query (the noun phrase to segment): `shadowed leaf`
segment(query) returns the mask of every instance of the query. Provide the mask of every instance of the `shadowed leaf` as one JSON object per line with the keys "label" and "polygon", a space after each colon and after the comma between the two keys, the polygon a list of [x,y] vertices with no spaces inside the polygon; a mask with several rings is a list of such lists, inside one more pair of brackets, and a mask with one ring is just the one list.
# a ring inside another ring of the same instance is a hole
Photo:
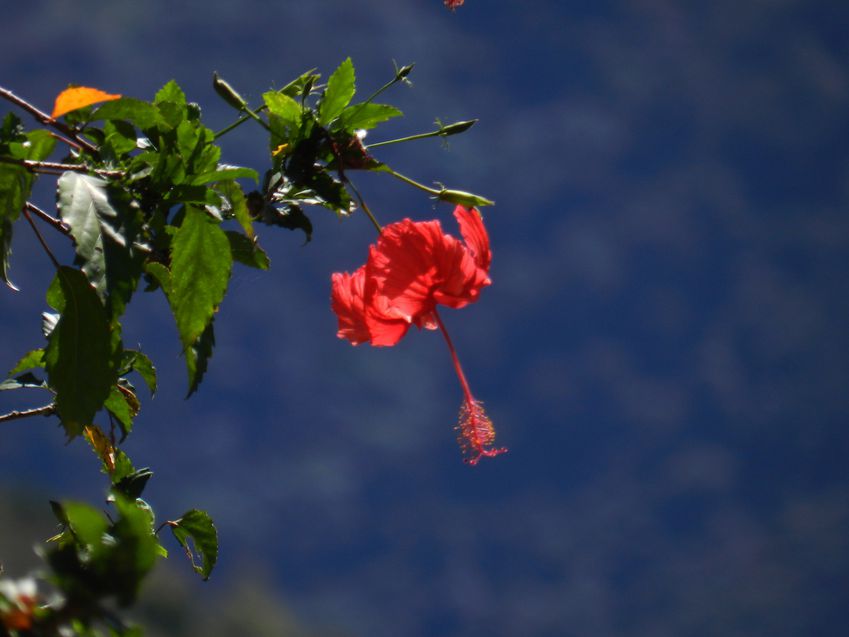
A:
{"label": "shadowed leaf", "polygon": [[195,571],[203,576],[204,580],[208,579],[216,563],[218,554],[218,543],[217,532],[210,516],[204,511],[194,509],[187,512],[171,526],[172,533],[177,540],[184,549]]}
{"label": "shadowed leaf", "polygon": [[55,328],[49,336],[44,358],[50,385],[56,392],[57,411],[68,435],[73,437],[79,434],[85,426],[91,424],[96,413],[106,400],[116,379],[116,362],[113,339],[107,314],[94,289],[81,271],[63,265],[57,273],[64,302],[61,316]]}

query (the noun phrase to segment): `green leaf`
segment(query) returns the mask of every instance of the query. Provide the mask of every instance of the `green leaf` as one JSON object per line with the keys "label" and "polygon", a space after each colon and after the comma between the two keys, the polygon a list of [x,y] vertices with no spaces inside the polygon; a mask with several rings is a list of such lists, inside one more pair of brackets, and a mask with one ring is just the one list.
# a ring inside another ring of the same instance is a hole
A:
{"label": "green leaf", "polygon": [[255,182],[259,181],[258,173],[253,169],[242,167],[231,167],[220,167],[215,170],[198,175],[191,180],[191,184],[196,185],[201,185],[209,183],[245,178],[251,179]]}
{"label": "green leaf", "polygon": [[[67,597],[86,607],[98,606],[101,599],[116,596],[118,605],[125,606],[134,601],[140,584],[157,560],[158,542],[153,532],[153,517],[151,508],[141,499],[131,500],[116,493],[111,499],[118,512],[117,520],[113,523],[102,513],[86,504],[71,502],[61,504],[51,503],[55,516],[67,527],[47,554],[47,560],[53,572],[53,581]],[[95,634],[85,629],[84,634]]]}
{"label": "green leaf", "polygon": [[44,161],[53,151],[56,144],[56,139],[48,130],[40,129],[28,133],[27,138],[29,145],[27,152],[27,159],[38,161]]}
{"label": "green leaf", "polygon": [[355,71],[351,58],[346,58],[328,79],[327,85],[319,105],[319,123],[326,126],[339,115],[350,102],[355,92]]}
{"label": "green leaf", "polygon": [[133,424],[133,419],[138,411],[134,406],[130,404],[124,394],[117,386],[113,386],[106,400],[103,405],[118,421],[125,438],[131,432]]}
{"label": "green leaf", "polygon": [[84,174],[69,171],[62,174],[57,183],[58,189],[58,206],[62,220],[67,224],[74,239],[78,261],[91,282],[101,296],[105,296],[107,287],[107,267],[104,252],[104,235],[123,248],[127,246],[126,240],[114,226],[118,221],[118,213],[110,202],[106,189],[108,182],[102,179]]}
{"label": "green leaf", "polygon": [[149,262],[144,265],[144,271],[154,279],[164,291],[166,297],[170,297],[171,283],[171,274],[167,267],[163,264],[158,262]]}
{"label": "green leaf", "polygon": [[319,74],[313,72],[317,69],[313,68],[299,76],[277,91],[292,98],[303,98],[310,94],[313,87],[320,78]]}
{"label": "green leaf", "polygon": [[232,266],[232,259],[226,234],[205,212],[189,204],[186,209],[183,221],[174,236],[172,242],[171,287],[169,297],[183,347],[190,348],[205,330],[225,294]]}
{"label": "green leaf", "polygon": [[148,467],[130,472],[113,482],[113,490],[132,500],[139,498],[142,494],[147,483],[153,473]]}
{"label": "green leaf", "polygon": [[300,206],[292,204],[282,207],[276,207],[262,201],[262,206],[257,220],[261,223],[283,227],[292,230],[300,229],[304,232],[307,243],[311,240],[313,229],[311,222]]}
{"label": "green leaf", "polygon": [[123,356],[121,368],[125,370],[124,374],[134,370],[144,380],[152,396],[156,393],[157,385],[157,377],[156,370],[150,358],[140,351],[132,350],[125,350]]}
{"label": "green leaf", "polygon": [[194,509],[187,512],[178,520],[171,524],[171,529],[174,536],[183,548],[195,571],[202,576],[204,580],[208,579],[216,563],[218,554],[218,541],[217,532],[212,520],[206,512]]}
{"label": "green leaf", "polygon": [[194,154],[199,144],[203,144],[203,130],[195,122],[184,120],[178,125],[176,130],[177,138],[177,148],[184,161],[186,166],[191,166]]}
{"label": "green leaf", "polygon": [[117,120],[113,121],[107,121],[104,126],[105,139],[101,145],[101,153],[108,151],[111,155],[110,159],[115,160],[128,154],[137,148],[137,140],[135,128],[130,124],[122,120]]}
{"label": "green leaf", "polygon": [[13,369],[9,372],[9,376],[31,369],[42,368],[44,367],[44,349],[40,348],[31,351],[24,355],[18,362]]}
{"label": "green leaf", "polygon": [[[54,277],[48,287],[46,294],[46,300],[48,305],[59,313],[63,312],[65,305],[65,297],[62,288],[61,279],[58,277]],[[58,315],[55,315],[56,321],[58,321]],[[46,331],[45,336],[47,336],[49,332]]]}
{"label": "green leaf", "polygon": [[358,129],[371,129],[380,123],[388,120],[403,115],[402,111],[390,105],[373,103],[369,102],[348,106],[339,117],[337,124],[334,128],[345,130],[352,133]]}
{"label": "green leaf", "polygon": [[189,389],[187,393],[187,398],[193,394],[198,388],[207,370],[208,365],[208,361],[211,357],[215,342],[214,334],[213,321],[211,320],[201,336],[194,344],[186,349],[184,353],[185,355],[189,380]]}
{"label": "green leaf", "polygon": [[64,299],[64,308],[57,324],[49,336],[44,358],[50,386],[56,391],[57,412],[68,435],[73,437],[81,433],[83,427],[92,423],[96,413],[107,399],[116,379],[117,364],[109,318],[95,291],[82,272],[67,266],[62,266],[57,273]]}
{"label": "green leaf", "polygon": [[114,469],[111,474],[113,485],[119,482],[126,477],[131,475],[136,471],[129,457],[122,450],[116,449],[114,459]]}
{"label": "green leaf", "polygon": [[252,238],[256,235],[253,229],[253,220],[247,205],[247,202],[241,187],[237,182],[231,181],[224,181],[218,184],[217,189],[226,199],[229,202],[231,211],[236,220],[241,226],[248,237]]}
{"label": "green leaf", "polygon": [[186,104],[186,99],[185,94],[175,80],[171,80],[156,93],[153,104],[158,105],[168,102],[185,106]]}
{"label": "green leaf", "polygon": [[127,121],[142,129],[154,128],[161,121],[159,110],[150,103],[130,97],[123,97],[119,99],[106,102],[96,109],[91,117],[91,121],[104,120],[122,120]]}
{"label": "green leaf", "polygon": [[0,164],[0,218],[13,222],[17,219],[28,197],[31,183],[31,175],[21,166],[10,164]]}
{"label": "green leaf", "polygon": [[78,502],[62,502],[61,507],[61,514],[76,540],[81,544],[88,547],[93,547],[101,544],[105,533],[108,527],[108,521],[100,511],[86,504]]}
{"label": "green leaf", "polygon": [[[186,119],[188,111],[185,95],[183,91],[175,81],[171,79],[156,95],[153,103],[157,108],[160,120],[165,127],[172,128],[176,128],[180,123]],[[161,129],[164,126],[157,126]]]}
{"label": "green leaf", "polygon": [[7,391],[28,388],[45,389],[49,389],[46,383],[42,380],[38,378],[32,373],[28,372],[29,373],[22,374],[14,378],[7,379],[0,383],[0,391]]}
{"label": "green leaf", "polygon": [[270,147],[272,151],[284,143],[290,143],[297,134],[301,127],[303,111],[301,104],[285,94],[271,91],[262,95],[269,112],[268,122],[272,133],[269,140]]}
{"label": "green leaf", "polygon": [[247,266],[263,270],[268,270],[270,263],[269,258],[262,248],[253,240],[243,234],[233,231],[226,232],[229,241],[232,255],[234,260]]}
{"label": "green leaf", "polygon": [[133,500],[116,495],[114,503],[119,513],[119,518],[110,531],[115,540],[109,547],[109,552],[102,564],[106,571],[106,583],[111,584],[120,606],[126,606],[133,602],[143,579],[156,563],[158,552],[158,542],[153,532],[153,512],[143,500],[137,499]]}
{"label": "green leaf", "polygon": [[281,119],[287,125],[297,127],[300,121],[302,110],[301,104],[284,93],[270,91],[263,94],[263,99],[269,113],[273,114]]}

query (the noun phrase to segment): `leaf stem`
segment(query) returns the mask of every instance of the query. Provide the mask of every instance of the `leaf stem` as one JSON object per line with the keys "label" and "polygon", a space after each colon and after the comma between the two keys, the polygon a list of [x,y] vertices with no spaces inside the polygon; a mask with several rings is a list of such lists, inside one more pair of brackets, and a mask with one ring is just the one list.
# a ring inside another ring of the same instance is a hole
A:
{"label": "leaf stem", "polygon": [[246,107],[243,108],[246,114],[240,117],[229,125],[215,133],[213,138],[217,139],[236,128],[245,122],[252,118],[259,122],[263,127],[270,131],[270,129],[266,122],[259,117],[257,113],[264,111],[268,107],[264,104],[253,110]]}
{"label": "leaf stem", "polygon": [[424,185],[408,177],[397,172],[388,167],[386,169],[389,174],[406,183],[425,192],[434,196],[439,196],[441,191]]}
{"label": "leaf stem", "polygon": [[366,145],[367,149],[399,143],[418,140],[442,135],[441,130],[431,131],[431,132],[416,134],[404,137],[373,143]]}
{"label": "leaf stem", "polygon": [[15,410],[6,414],[0,415],[0,422],[5,422],[38,415],[48,416],[54,414],[56,409],[55,402],[39,407],[23,410]]}
{"label": "leaf stem", "polygon": [[345,180],[353,191],[361,207],[366,214],[373,225],[377,229],[378,234],[382,233],[382,228],[369,208],[364,199],[354,184],[346,176]]}
{"label": "leaf stem", "polygon": [[475,124],[478,120],[471,120],[463,121],[448,125],[442,125],[439,121],[440,126],[437,130],[408,136],[400,138],[373,143],[366,146],[367,149],[399,143],[435,137],[445,137],[457,134],[466,130]]}

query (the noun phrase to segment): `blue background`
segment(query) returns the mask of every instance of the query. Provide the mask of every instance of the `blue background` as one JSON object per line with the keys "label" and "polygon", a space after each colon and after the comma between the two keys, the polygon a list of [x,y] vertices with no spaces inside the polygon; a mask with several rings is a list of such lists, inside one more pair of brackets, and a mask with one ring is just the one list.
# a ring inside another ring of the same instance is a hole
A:
{"label": "blue background", "polygon": [[[273,263],[269,273],[238,269],[216,321],[218,345],[200,394],[184,402],[185,374],[172,321],[162,298],[141,294],[133,302],[125,326],[125,344],[139,342],[158,364],[163,391],[145,404],[127,448],[137,465],[151,464],[157,473],[146,494],[163,518],[197,505],[213,513],[222,539],[220,570],[209,586],[191,584],[201,600],[237,573],[259,568],[304,624],[355,635],[627,635],[839,635],[849,622],[849,348],[847,279],[849,251],[849,3],[833,0],[675,2],[663,0],[502,2],[470,0],[453,15],[438,0],[269,2],[30,2],[6,5],[0,33],[0,82],[47,110],[69,81],[148,99],[171,77],[180,83],[214,129],[230,123],[234,114],[210,89],[214,69],[252,100],[315,65],[326,75],[346,56],[353,56],[362,97],[391,77],[392,63],[416,62],[412,87],[385,96],[407,116],[371,134],[367,142],[431,129],[435,116],[447,122],[479,116],[481,122],[464,136],[381,149],[377,156],[418,180],[479,192],[498,201],[485,215],[494,250],[493,284],[473,307],[443,312],[477,397],[483,399],[509,454],[471,468],[462,464],[452,429],[461,394],[439,334],[414,332],[394,349],[353,348],[335,337],[336,321],[329,309],[329,273],[358,267],[375,233],[362,214],[340,222],[322,209],[311,213],[317,231],[308,246],[297,233],[260,231]],[[102,482],[91,454],[79,440],[67,447],[53,422],[37,418],[2,427],[0,479],[7,486],[36,485],[54,498],[99,498]],[[1,359],[7,367],[41,341],[39,318],[51,269],[25,226],[17,226],[11,275],[23,292],[0,291]],[[384,176],[358,175],[356,181],[380,220],[440,218],[455,233],[451,210]],[[266,169],[263,135],[244,127],[224,142],[226,161]],[[56,250],[71,260],[61,236],[50,237]],[[39,203],[53,206],[47,181]],[[3,395],[4,410],[22,405]]]}

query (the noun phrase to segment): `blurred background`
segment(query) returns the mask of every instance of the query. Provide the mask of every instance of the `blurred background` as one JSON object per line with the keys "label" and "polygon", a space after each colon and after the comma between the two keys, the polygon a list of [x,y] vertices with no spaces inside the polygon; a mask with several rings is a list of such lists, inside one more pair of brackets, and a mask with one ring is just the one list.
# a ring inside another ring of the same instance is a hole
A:
{"label": "blurred background", "polygon": [[[416,63],[412,88],[400,87],[381,100],[400,106],[407,117],[373,131],[366,142],[431,130],[435,120],[481,119],[466,135],[378,149],[377,157],[418,180],[478,192],[498,201],[485,213],[493,247],[492,284],[473,307],[443,312],[476,395],[485,401],[507,455],[464,466],[452,430],[461,395],[440,335],[414,332],[393,349],[354,348],[338,339],[329,303],[329,274],[362,264],[375,232],[362,214],[340,222],[326,210],[313,210],[314,241],[284,230],[259,229],[261,242],[273,259],[269,273],[237,268],[216,323],[218,345],[200,392],[186,402],[184,365],[172,320],[160,296],[138,295],[129,309],[123,341],[140,344],[158,366],[162,390],[144,405],[127,449],[137,466],[152,465],[156,473],[146,494],[162,520],[195,506],[209,510],[217,522],[222,545],[219,568],[207,585],[196,580],[176,554],[145,594],[152,634],[451,636],[839,635],[849,623],[849,297],[849,4],[843,0],[469,1],[452,15],[438,0],[122,2],[32,0],[3,6],[0,83],[47,110],[69,82],[148,99],[172,77],[202,106],[208,126],[221,129],[235,114],[210,89],[213,69],[253,100],[315,66],[326,76],[350,54],[363,97],[392,77],[392,63]],[[81,440],[67,446],[54,420],[32,419],[5,424],[0,445],[0,557],[11,574],[35,564],[30,546],[53,533],[47,498],[99,498],[104,487],[95,460]],[[17,226],[11,272],[22,293],[0,292],[0,360],[7,368],[41,341],[39,317],[51,268],[25,226]],[[383,176],[354,176],[380,221],[438,218],[456,234],[450,208]],[[268,161],[262,135],[245,127],[225,139],[224,160],[264,170]],[[50,242],[70,262],[71,252],[56,235]],[[54,206],[46,180],[39,203]],[[3,412],[23,405],[2,395]]]}

